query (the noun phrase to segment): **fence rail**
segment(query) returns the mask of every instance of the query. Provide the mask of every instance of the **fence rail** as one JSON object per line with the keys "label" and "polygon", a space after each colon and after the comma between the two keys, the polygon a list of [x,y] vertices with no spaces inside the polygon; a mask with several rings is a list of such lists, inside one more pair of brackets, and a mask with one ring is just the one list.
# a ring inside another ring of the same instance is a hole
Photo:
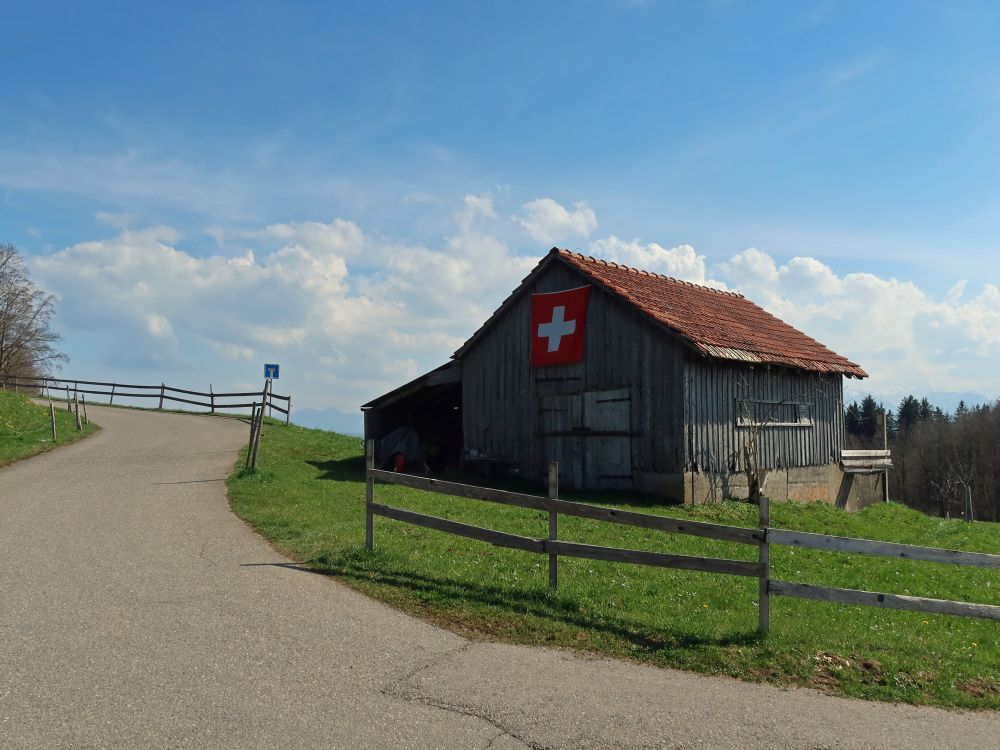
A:
{"label": "fence rail", "polygon": [[[74,398],[80,394],[102,396],[107,396],[112,406],[116,397],[137,399],[154,398],[159,400],[157,408],[162,409],[165,402],[176,402],[209,409],[211,413],[241,409],[253,409],[263,403],[270,412],[276,411],[286,416],[286,424],[290,421],[291,405],[291,396],[276,394],[269,390],[233,392],[215,392],[212,388],[207,392],[178,388],[163,384],[155,385],[144,385],[50,377],[32,378],[4,375],[0,375],[0,388],[17,390],[65,390],[69,401],[71,392]],[[200,397],[208,400],[195,400],[172,395],[176,393]],[[258,400],[233,402],[229,400],[254,396]]]}
{"label": "fence rail", "polygon": [[[770,500],[763,497],[759,508],[758,529],[684,520],[558,499],[558,464],[550,463],[548,496],[532,495],[374,469],[374,441],[366,441],[366,549],[374,549],[374,516],[379,516],[505,547],[549,556],[549,585],[558,586],[558,557],[573,557],[759,578],[758,625],[763,633],[770,627],[770,596],[783,596],[838,603],[1000,620],[1000,606],[813,585],[770,579],[770,546],[775,545],[815,549],[830,552],[856,553],[927,562],[954,564],[1000,570],[1000,555],[943,549],[774,528],[770,528]],[[549,538],[535,538],[506,533],[374,502],[376,481],[435,493],[541,511],[549,512]],[[729,542],[754,545],[759,548],[758,562],[682,555],[592,545],[558,539],[558,518],[559,514]]]}
{"label": "fence rail", "polygon": [[[656,515],[621,510],[558,499],[557,464],[550,464],[548,497],[463,484],[375,469],[373,440],[366,443],[366,546],[370,551],[374,544],[374,517],[379,516],[501,546],[549,556],[549,585],[558,585],[558,557],[572,557],[743,576],[760,577],[764,569],[761,562],[683,555],[592,545],[558,539],[558,516],[563,515],[744,544],[761,545],[766,535],[758,530],[699,522],[690,522]],[[376,503],[374,495],[376,481],[442,494],[548,512],[549,516],[548,538],[535,538],[507,533]]]}

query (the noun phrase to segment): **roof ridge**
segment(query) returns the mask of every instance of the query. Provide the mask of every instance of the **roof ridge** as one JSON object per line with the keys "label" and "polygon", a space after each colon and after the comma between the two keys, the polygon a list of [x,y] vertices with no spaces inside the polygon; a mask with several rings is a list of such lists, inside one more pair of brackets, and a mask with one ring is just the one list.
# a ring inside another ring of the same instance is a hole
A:
{"label": "roof ridge", "polygon": [[558,254],[573,257],[579,260],[609,267],[628,272],[660,279],[703,290],[739,299],[745,299],[745,296],[737,292],[719,289],[651,271],[636,268],[605,259],[592,256],[586,256],[581,253],[561,248],[553,248]]}

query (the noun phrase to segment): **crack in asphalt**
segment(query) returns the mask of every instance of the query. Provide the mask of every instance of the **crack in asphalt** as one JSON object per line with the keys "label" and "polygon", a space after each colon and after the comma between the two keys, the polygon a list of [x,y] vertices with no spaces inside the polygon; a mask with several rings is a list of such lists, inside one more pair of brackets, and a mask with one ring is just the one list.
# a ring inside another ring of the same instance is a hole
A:
{"label": "crack in asphalt", "polygon": [[487,723],[497,729],[498,733],[491,738],[483,750],[490,748],[500,737],[507,736],[532,750],[550,750],[550,746],[540,744],[509,730],[499,720],[471,707],[438,700],[422,694],[415,686],[404,687],[419,674],[429,669],[443,664],[456,657],[469,651],[476,644],[467,642],[459,647],[437,655],[423,662],[379,690],[382,695],[399,700],[415,703],[471,718],[476,718]]}

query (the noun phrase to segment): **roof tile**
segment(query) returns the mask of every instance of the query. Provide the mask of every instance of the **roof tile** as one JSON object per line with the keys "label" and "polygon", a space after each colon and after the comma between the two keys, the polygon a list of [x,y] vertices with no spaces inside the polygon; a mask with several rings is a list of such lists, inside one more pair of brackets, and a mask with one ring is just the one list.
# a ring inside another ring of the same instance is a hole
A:
{"label": "roof tile", "polygon": [[629,302],[657,322],[671,329],[708,357],[781,365],[812,371],[838,373],[861,378],[868,375],[861,367],[774,316],[741,295],[694,284],[651,272],[639,270],[565,250],[554,248],[551,254],[556,254],[564,261]]}

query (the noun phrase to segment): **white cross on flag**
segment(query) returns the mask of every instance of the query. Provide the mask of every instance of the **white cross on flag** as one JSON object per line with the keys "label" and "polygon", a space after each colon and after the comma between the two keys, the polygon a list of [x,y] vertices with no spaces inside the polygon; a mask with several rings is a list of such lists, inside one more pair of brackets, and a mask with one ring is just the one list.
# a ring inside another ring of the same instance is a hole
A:
{"label": "white cross on flag", "polygon": [[532,315],[531,320],[532,341],[531,356],[531,365],[537,367],[560,364],[572,364],[580,361],[583,357],[586,312],[591,286],[585,286],[560,292],[533,294],[531,298]]}

